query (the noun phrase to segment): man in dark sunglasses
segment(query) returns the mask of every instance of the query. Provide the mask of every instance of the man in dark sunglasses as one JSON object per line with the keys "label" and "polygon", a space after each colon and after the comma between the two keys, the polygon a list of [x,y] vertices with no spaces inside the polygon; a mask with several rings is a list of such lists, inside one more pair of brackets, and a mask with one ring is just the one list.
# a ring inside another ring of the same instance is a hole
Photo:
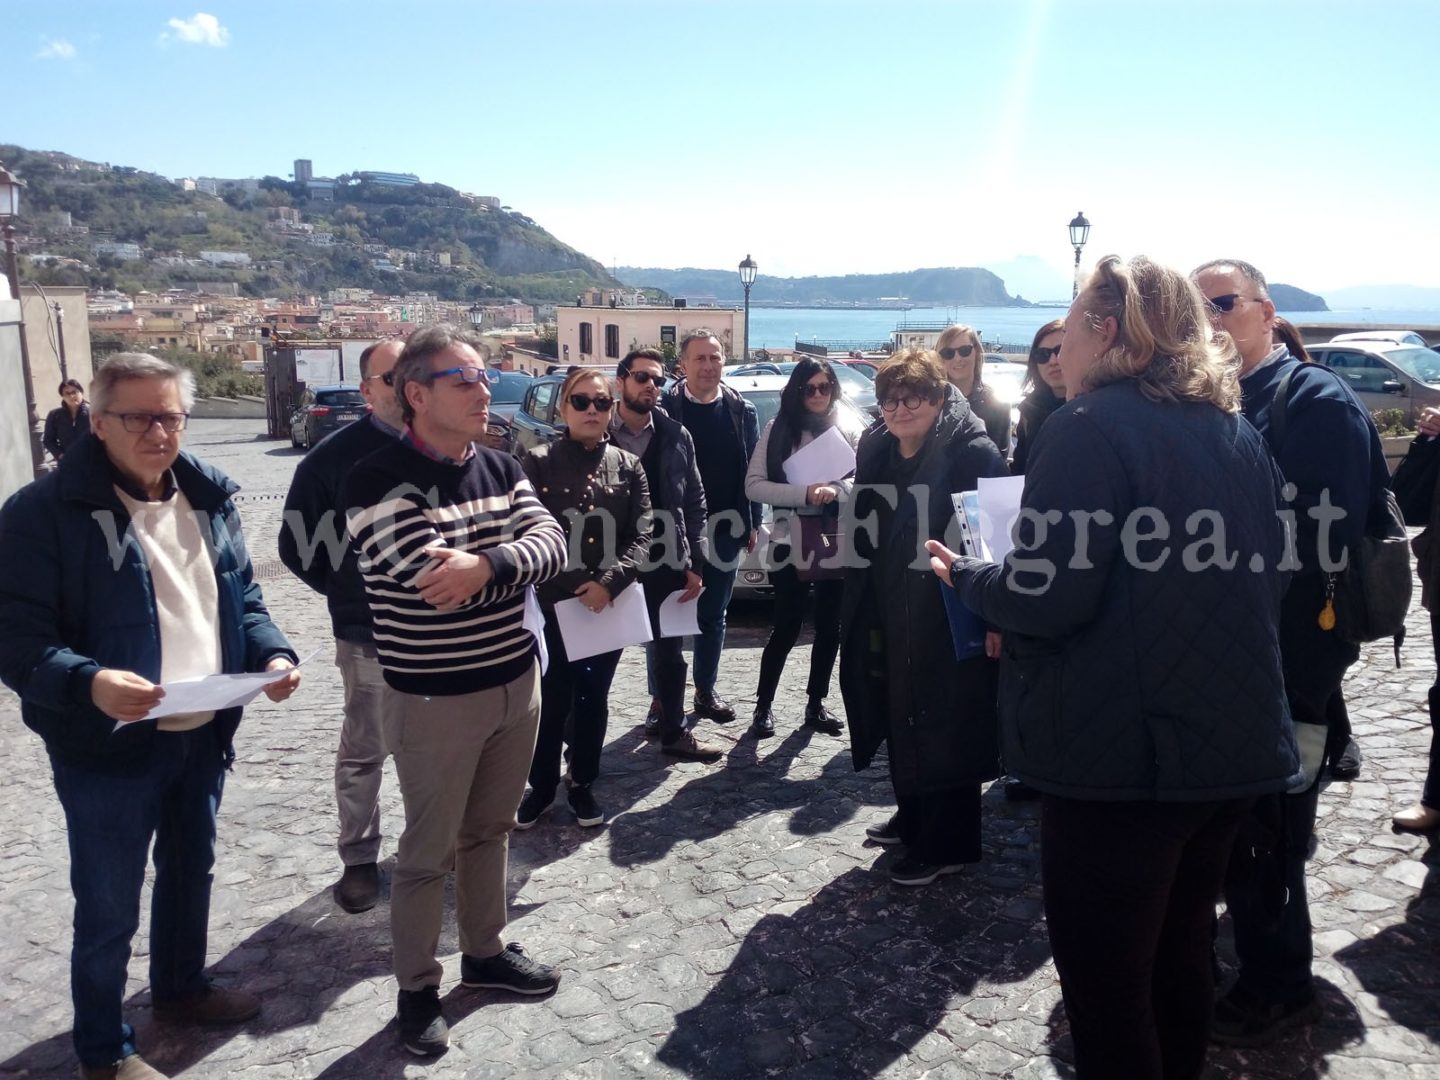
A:
{"label": "man in dark sunglasses", "polygon": [[656,406],[666,379],[663,354],[651,347],[630,352],[615,369],[620,393],[609,430],[615,444],[639,457],[648,477],[654,522],[651,552],[641,576],[656,639],[646,648],[655,679],[650,710],[645,719],[646,735],[659,737],[665,755],[713,763],[723,755],[719,747],[698,741],[685,727],[683,700],[688,671],[680,638],[659,637],[658,607],[670,594],[681,590],[683,602],[695,602],[702,585],[701,575],[709,545],[705,536],[706,500],[691,433]]}
{"label": "man in dark sunglasses", "polygon": [[[1379,439],[1367,411],[1344,382],[1322,365],[1299,362],[1284,346],[1271,344],[1275,310],[1264,275],[1247,261],[1219,259],[1200,266],[1190,276],[1206,300],[1212,325],[1230,335],[1240,355],[1241,412],[1266,438],[1282,476],[1294,486],[1295,551],[1299,564],[1281,604],[1279,639],[1286,692],[1309,782],[1302,790],[1259,800],[1251,827],[1242,827],[1225,892],[1241,971],[1236,983],[1217,1004],[1212,1037],[1218,1042],[1249,1046],[1267,1041],[1285,1027],[1313,1021],[1320,1014],[1312,974],[1312,940],[1305,885],[1305,862],[1316,819],[1323,758],[1346,746],[1349,725],[1340,683],[1358,654],[1359,648],[1320,624],[1327,598],[1327,567],[1335,567],[1361,540],[1373,493],[1389,480]],[[1322,530],[1314,510],[1324,499],[1344,513]],[[1277,827],[1284,842],[1273,842]]]}
{"label": "man in dark sunglasses", "polygon": [[385,681],[376,653],[368,603],[354,553],[346,539],[346,508],[340,497],[344,478],[359,460],[397,439],[404,422],[393,386],[394,369],[403,349],[403,341],[394,338],[370,345],[360,355],[360,391],[370,409],[369,416],[339,429],[316,445],[298,464],[286,498],[278,552],[287,569],[326,598],[344,691],[344,709],[336,760],[335,785],[339,824],[338,851],[344,870],[332,893],[339,908],[351,914],[375,907],[380,894],[378,863],[382,840],[379,797],[386,751],[385,720],[397,710],[400,699]]}

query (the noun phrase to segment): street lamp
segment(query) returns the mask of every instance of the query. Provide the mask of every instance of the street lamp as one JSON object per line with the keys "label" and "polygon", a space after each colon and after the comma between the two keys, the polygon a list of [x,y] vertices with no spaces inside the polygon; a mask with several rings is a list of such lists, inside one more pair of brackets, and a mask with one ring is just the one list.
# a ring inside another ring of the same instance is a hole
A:
{"label": "street lamp", "polygon": [[482,327],[485,313],[483,308],[478,302],[469,308],[467,313],[469,321],[473,329],[478,333]]}
{"label": "street lamp", "polygon": [[19,342],[30,438],[33,476],[40,476],[44,452],[41,445],[40,424],[36,409],[32,375],[23,319],[23,303],[21,299],[13,220],[18,216],[20,189],[27,185],[16,177],[0,161],[0,218],[6,261],[6,271],[11,293],[19,304],[20,319],[18,325]]}
{"label": "street lamp", "polygon": [[744,291],[744,321],[742,362],[749,362],[748,338],[749,334],[750,299],[750,290],[756,278],[758,267],[748,253],[744,260],[740,263],[738,268],[741,281]]}
{"label": "street lamp", "polygon": [[1084,217],[1083,212],[1077,212],[1076,216],[1069,224],[1069,237],[1075,251],[1075,266],[1072,284],[1072,300],[1078,293],[1078,276],[1081,258],[1081,252],[1088,239],[1090,228],[1090,222]]}

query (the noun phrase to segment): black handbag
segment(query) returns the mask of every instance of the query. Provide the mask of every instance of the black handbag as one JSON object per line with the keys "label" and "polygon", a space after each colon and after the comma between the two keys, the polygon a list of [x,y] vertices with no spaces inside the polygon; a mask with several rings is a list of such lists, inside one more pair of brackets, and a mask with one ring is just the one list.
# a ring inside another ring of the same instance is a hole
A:
{"label": "black handbag", "polygon": [[1391,488],[1407,526],[1424,527],[1428,525],[1435,499],[1437,483],[1440,478],[1440,439],[1428,436],[1416,436],[1391,479]]}
{"label": "black handbag", "polygon": [[797,515],[791,520],[798,523],[798,534],[795,541],[798,547],[797,576],[801,582],[811,582],[839,579],[843,576],[845,560],[842,553],[844,538],[839,515],[828,513],[818,515]]}

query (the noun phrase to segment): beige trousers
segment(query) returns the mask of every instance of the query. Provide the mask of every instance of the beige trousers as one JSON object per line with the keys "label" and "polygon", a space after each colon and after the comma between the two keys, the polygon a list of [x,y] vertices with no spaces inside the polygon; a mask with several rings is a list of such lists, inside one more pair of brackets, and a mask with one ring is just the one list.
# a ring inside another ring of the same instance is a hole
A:
{"label": "beige trousers", "polygon": [[387,717],[386,742],[395,762],[405,809],[405,827],[399,842],[391,893],[391,919],[394,971],[401,990],[416,990],[441,983],[443,968],[436,957],[444,910],[444,878],[454,870],[459,945],[465,954],[483,958],[498,954],[503,947],[500,935],[506,923],[506,882],[508,839],[523,792],[536,738],[540,699],[538,668],[532,669],[507,685],[466,695],[425,697],[403,693],[404,708],[396,718]]}

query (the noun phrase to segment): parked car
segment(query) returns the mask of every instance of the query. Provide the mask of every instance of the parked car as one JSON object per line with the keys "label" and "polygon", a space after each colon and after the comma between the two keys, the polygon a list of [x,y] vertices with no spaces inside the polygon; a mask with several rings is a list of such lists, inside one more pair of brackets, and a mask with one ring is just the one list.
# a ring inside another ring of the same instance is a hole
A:
{"label": "parked car", "polygon": [[487,373],[491,395],[487,433],[487,442],[490,447],[507,452],[514,452],[513,419],[535,377],[527,373],[491,369]]}
{"label": "parked car", "polygon": [[[725,383],[739,392],[757,409],[758,430],[762,432],[778,411],[781,393],[789,378],[788,372],[782,375],[771,372],[741,373],[727,371],[724,376]],[[752,599],[768,595],[770,591],[768,574],[772,566],[768,538],[752,552],[744,553],[738,569],[733,599]],[[837,406],[840,411],[839,425],[857,439],[871,424],[869,416],[858,408],[850,398],[842,397]],[[772,520],[772,508],[764,505],[762,521],[767,533]]]}
{"label": "parked car", "polygon": [[510,418],[511,440],[510,451],[518,456],[531,448],[551,443],[559,434],[558,396],[566,377],[563,373],[533,378]]}
{"label": "parked car", "polygon": [[[873,381],[837,358],[826,358],[831,360],[844,398],[864,413],[869,414],[872,419],[879,419],[880,411],[875,395]],[[724,376],[728,382],[733,377],[754,374],[776,374],[788,377],[798,362],[788,361],[741,365],[725,368]]]}
{"label": "parked car", "polygon": [[1407,424],[1413,426],[1423,408],[1440,405],[1440,351],[1414,345],[1369,339],[1346,339],[1307,347],[1312,359],[1334,370],[1346,379],[1367,410],[1401,409]]}
{"label": "parked car", "polygon": [[1349,332],[1336,335],[1330,340],[1334,342],[1357,341],[1379,341],[1423,347],[1428,347],[1424,338],[1419,334],[1413,331],[1395,331],[1375,330],[1373,331]]}
{"label": "parked car", "polygon": [[291,419],[291,446],[308,449],[332,432],[366,415],[369,409],[357,384],[337,384],[306,388]]}
{"label": "parked car", "polygon": [[879,370],[879,364],[873,360],[857,358],[841,358],[831,357],[832,362],[839,362],[860,373],[873,382]]}

